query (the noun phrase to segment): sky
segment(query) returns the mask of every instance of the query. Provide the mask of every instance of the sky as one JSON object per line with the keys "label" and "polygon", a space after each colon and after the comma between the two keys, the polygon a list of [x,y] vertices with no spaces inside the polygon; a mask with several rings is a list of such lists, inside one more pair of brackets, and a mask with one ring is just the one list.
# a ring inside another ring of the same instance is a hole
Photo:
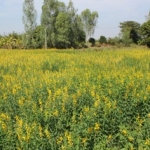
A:
{"label": "sky", "polygon": [[[93,37],[97,39],[102,35],[107,37],[113,37],[118,36],[118,35],[120,31],[119,24],[120,22],[129,21],[135,21],[141,24],[146,21],[146,20],[145,16],[149,14],[150,8],[150,0],[72,0],[74,4],[74,6],[78,11],[79,14],[84,10],[88,8],[92,11],[97,11],[99,15],[98,22]],[[22,12],[23,1],[25,0],[0,0],[0,34],[4,35],[10,33],[14,31],[18,33],[23,33],[24,31],[24,26],[22,22],[23,10]],[[35,4],[35,8],[37,12],[37,24],[40,24],[41,8],[42,5],[44,0],[34,0]],[[69,0],[58,0],[68,4]]]}

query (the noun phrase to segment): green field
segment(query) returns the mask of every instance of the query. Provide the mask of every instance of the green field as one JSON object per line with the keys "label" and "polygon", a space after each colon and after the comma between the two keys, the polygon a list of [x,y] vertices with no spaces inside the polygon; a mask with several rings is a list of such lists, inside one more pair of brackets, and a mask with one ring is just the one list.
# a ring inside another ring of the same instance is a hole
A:
{"label": "green field", "polygon": [[150,150],[150,51],[143,49],[122,49],[120,50],[105,50],[101,51],[83,50],[0,50],[0,149],[3,150],[89,150]]}

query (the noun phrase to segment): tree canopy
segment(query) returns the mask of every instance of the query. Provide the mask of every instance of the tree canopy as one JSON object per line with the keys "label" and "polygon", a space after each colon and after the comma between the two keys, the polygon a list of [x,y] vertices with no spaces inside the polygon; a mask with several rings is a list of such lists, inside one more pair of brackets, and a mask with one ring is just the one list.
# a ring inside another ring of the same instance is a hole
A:
{"label": "tree canopy", "polygon": [[146,17],[147,22],[149,19],[150,21],[150,10],[148,14]]}
{"label": "tree canopy", "polygon": [[[43,27],[45,31],[45,46],[47,43],[48,47],[66,48],[73,47],[78,47],[79,44],[83,42],[85,42],[85,30],[84,24],[82,18],[80,14],[77,14],[77,10],[75,9],[72,1],[70,0],[67,6],[64,3],[57,0],[44,0],[43,6],[42,7],[41,24]],[[94,14],[96,14],[96,12],[95,12],[91,14],[91,20],[94,25],[95,20]],[[94,33],[94,26],[92,26],[90,32]],[[93,21],[92,19],[93,17]]]}
{"label": "tree canopy", "polygon": [[95,28],[97,24],[97,20],[99,16],[97,12],[95,11],[92,12],[88,9],[84,10],[81,14],[81,18],[83,23],[83,27],[85,28],[83,28],[85,33],[86,33],[86,38],[88,39],[89,38],[94,34]]}
{"label": "tree canopy", "polygon": [[150,49],[150,20],[146,21],[148,22],[143,23],[140,29],[142,37],[141,44],[146,44]]}
{"label": "tree canopy", "polygon": [[[37,13],[34,7],[34,0],[24,0],[23,5],[23,15],[22,19],[24,26],[24,33],[18,34],[14,32],[7,35],[0,35],[0,48],[12,49],[23,48],[27,49],[32,48],[46,48],[44,49],[51,48],[72,48],[70,47],[77,48],[86,47],[87,42],[91,42],[93,47],[95,39],[92,36],[94,35],[95,29],[97,25],[99,15],[97,11],[92,11],[89,9],[85,9],[80,14],[76,8],[75,8],[72,0],[69,0],[68,4],[58,0],[43,0],[41,19],[41,21],[39,25],[36,24]],[[150,47],[150,13],[149,11],[147,16],[146,14],[146,21],[141,25],[140,23],[131,20],[129,21],[120,22],[119,26],[120,28],[120,32],[118,37],[110,38],[108,36],[108,41],[105,36],[101,36],[96,40],[100,43],[106,43],[111,45],[128,46],[133,43],[138,44],[144,44]]]}
{"label": "tree canopy", "polygon": [[23,4],[23,20],[25,32],[24,37],[24,44],[26,48],[34,48],[34,42],[35,42],[33,38],[33,34],[35,29],[36,29],[36,11],[34,7],[34,0],[25,0]]}
{"label": "tree canopy", "polygon": [[100,36],[99,43],[104,44],[102,43],[107,43],[107,38],[104,36]]}
{"label": "tree canopy", "polygon": [[120,26],[121,32],[122,34],[126,36],[125,40],[126,39],[127,40],[127,36],[130,40],[131,38],[133,42],[137,44],[140,39],[139,30],[140,32],[140,24],[138,22],[132,21],[124,21],[126,22],[121,22],[119,28]]}

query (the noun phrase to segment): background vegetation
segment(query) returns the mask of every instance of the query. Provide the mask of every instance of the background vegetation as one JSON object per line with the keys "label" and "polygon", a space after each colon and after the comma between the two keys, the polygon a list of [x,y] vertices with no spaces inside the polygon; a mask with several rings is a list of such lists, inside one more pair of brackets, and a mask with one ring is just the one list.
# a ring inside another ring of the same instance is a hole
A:
{"label": "background vegetation", "polygon": [[[146,20],[142,25],[137,22],[133,21],[128,21],[120,22],[120,32],[118,36],[113,38],[107,38],[101,34],[99,39],[94,39],[92,36],[94,35],[95,29],[99,15],[96,11],[92,11],[89,9],[84,10],[79,14],[77,10],[74,6],[72,0],[65,6],[65,3],[58,0],[44,0],[42,8],[41,21],[40,25],[37,25],[36,20],[37,13],[34,7],[34,0],[24,0],[23,7],[23,22],[25,31],[22,35],[14,32],[7,35],[0,35],[0,48],[7,49],[38,49],[45,48],[43,49],[52,48],[60,48],[58,49],[67,48],[84,48],[89,46],[88,41],[91,43],[91,46],[97,46],[99,47],[105,45],[115,45],[121,47],[133,45],[133,44],[138,45],[146,45],[150,48],[150,38],[149,40],[150,34],[150,13],[146,16]],[[96,44],[97,42],[98,40],[99,44]]]}

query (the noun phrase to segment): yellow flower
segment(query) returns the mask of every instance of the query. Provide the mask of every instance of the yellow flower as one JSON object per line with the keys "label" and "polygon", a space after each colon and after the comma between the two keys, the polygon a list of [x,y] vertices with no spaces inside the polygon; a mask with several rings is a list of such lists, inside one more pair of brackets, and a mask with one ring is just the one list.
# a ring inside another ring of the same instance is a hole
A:
{"label": "yellow flower", "polygon": [[21,138],[21,136],[18,132],[17,134],[18,139],[20,142]]}
{"label": "yellow flower", "polygon": [[48,96],[51,97],[52,93],[53,92],[49,89],[47,89],[48,93]]}
{"label": "yellow flower", "polygon": [[130,149],[130,150],[134,150],[134,148],[131,144]]}
{"label": "yellow flower", "polygon": [[7,95],[5,93],[3,96],[4,101],[5,100],[7,99]]}
{"label": "yellow flower", "polygon": [[76,100],[77,97],[74,93],[72,96],[73,100]]}
{"label": "yellow flower", "polygon": [[5,120],[9,120],[9,116],[3,113],[0,115],[0,119],[1,118]]}
{"label": "yellow flower", "polygon": [[125,129],[123,130],[122,131],[123,135],[127,136],[125,135],[127,135],[127,131]]}
{"label": "yellow flower", "polygon": [[100,124],[99,123],[95,123],[94,130],[99,130],[100,128]]}
{"label": "yellow flower", "polygon": [[85,144],[88,139],[86,138],[82,138],[82,143]]}
{"label": "yellow flower", "polygon": [[111,108],[111,103],[109,102],[106,104],[109,109]]}
{"label": "yellow flower", "polygon": [[60,96],[62,91],[60,90],[62,89],[58,89],[55,94],[57,95],[55,96]]}
{"label": "yellow flower", "polygon": [[77,94],[80,98],[81,94],[81,91],[77,91]]}
{"label": "yellow flower", "polygon": [[112,91],[110,90],[108,92],[110,96],[112,93]]}
{"label": "yellow flower", "polygon": [[22,119],[18,119],[20,118],[17,116],[15,118],[18,126],[21,127],[22,127],[23,123]]}
{"label": "yellow flower", "polygon": [[58,116],[58,110],[55,110],[53,113],[54,116]]}
{"label": "yellow flower", "polygon": [[66,150],[66,148],[63,144],[61,147],[62,150]]}
{"label": "yellow flower", "polygon": [[149,119],[150,117],[150,113],[146,116],[148,116]]}
{"label": "yellow flower", "polygon": [[68,143],[70,146],[73,145],[72,138],[70,132],[69,134],[67,130],[65,133],[65,137],[67,138]]}
{"label": "yellow flower", "polygon": [[137,95],[138,99],[140,96],[140,94],[138,92]]}
{"label": "yellow flower", "polygon": [[81,112],[79,118],[82,119],[83,115]]}
{"label": "yellow flower", "polygon": [[131,142],[134,140],[133,137],[128,137],[128,140]]}
{"label": "yellow flower", "polygon": [[84,107],[84,111],[87,112],[89,112],[89,107]]}
{"label": "yellow flower", "polygon": [[63,102],[62,107],[62,111],[65,112],[66,112],[65,105]]}
{"label": "yellow flower", "polygon": [[2,128],[5,132],[7,128],[7,125],[4,123],[0,124],[2,125]]}
{"label": "yellow flower", "polygon": [[57,144],[61,144],[63,140],[63,137],[61,136],[57,138]]}
{"label": "yellow flower", "polygon": [[74,114],[72,117],[72,122],[75,123],[76,123],[76,118]]}
{"label": "yellow flower", "polygon": [[23,105],[23,101],[21,99],[19,100],[18,101],[19,105]]}
{"label": "yellow flower", "polygon": [[150,91],[150,85],[148,85],[146,89],[148,91]]}
{"label": "yellow flower", "polygon": [[73,145],[72,138],[71,139],[71,134],[70,134],[67,136],[68,142],[69,145]]}
{"label": "yellow flower", "polygon": [[96,100],[94,103],[94,107],[98,107],[99,105],[99,100]]}
{"label": "yellow flower", "polygon": [[42,105],[42,101],[43,100],[39,99],[39,105]]}
{"label": "yellow flower", "polygon": [[108,98],[104,96],[103,99],[106,103],[108,100]]}
{"label": "yellow flower", "polygon": [[17,92],[17,91],[14,87],[12,91],[12,92],[14,96]]}
{"label": "yellow flower", "polygon": [[64,131],[66,132],[64,133],[66,138],[68,135],[68,131]]}
{"label": "yellow flower", "polygon": [[145,144],[146,145],[150,145],[150,139],[146,139]]}
{"label": "yellow flower", "polygon": [[89,127],[88,129],[88,133],[91,133],[93,131],[93,127]]}
{"label": "yellow flower", "polygon": [[139,124],[139,126],[143,126],[142,125],[144,121],[144,120],[140,118],[140,117],[139,115],[136,119],[136,120]]}
{"label": "yellow flower", "polygon": [[39,134],[41,138],[43,135],[42,131],[42,127],[40,126],[38,128],[39,130]]}
{"label": "yellow flower", "polygon": [[45,133],[47,138],[49,139],[50,137],[50,132],[46,129],[45,128],[44,133]]}
{"label": "yellow flower", "polygon": [[147,100],[147,96],[144,96],[144,100]]}
{"label": "yellow flower", "polygon": [[26,140],[27,142],[30,138],[31,133],[32,129],[33,128],[29,128],[31,127],[27,124],[25,125],[26,131]]}
{"label": "yellow flower", "polygon": [[91,96],[94,97],[95,97],[95,91],[91,91]]}
{"label": "yellow flower", "polygon": [[67,93],[68,93],[68,87],[64,87],[64,92]]}
{"label": "yellow flower", "polygon": [[26,138],[25,135],[24,137],[23,135],[22,138],[25,142]]}
{"label": "yellow flower", "polygon": [[109,135],[108,138],[109,140],[112,139],[112,135]]}

